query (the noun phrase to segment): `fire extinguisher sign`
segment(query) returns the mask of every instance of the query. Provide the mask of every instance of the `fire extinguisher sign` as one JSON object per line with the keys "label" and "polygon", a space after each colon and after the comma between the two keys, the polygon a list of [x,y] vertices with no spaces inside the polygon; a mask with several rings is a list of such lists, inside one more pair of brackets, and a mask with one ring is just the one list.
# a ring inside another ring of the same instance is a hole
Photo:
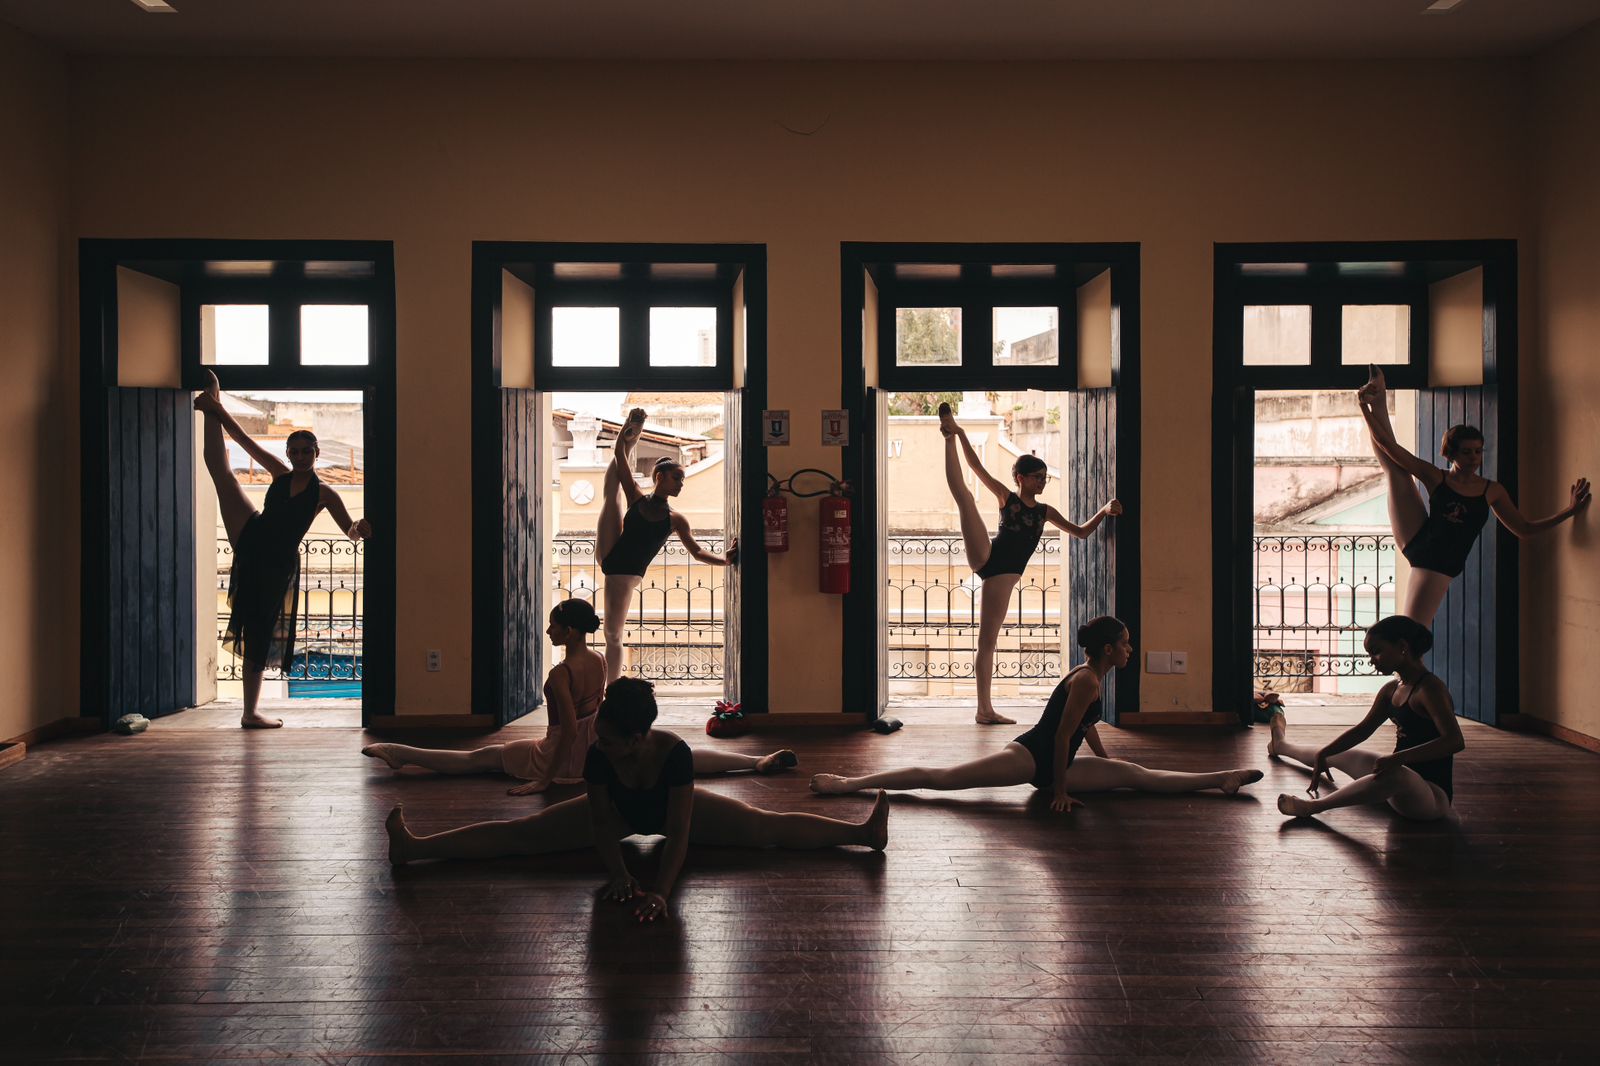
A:
{"label": "fire extinguisher sign", "polygon": [[763,445],[768,447],[777,446],[786,446],[790,444],[790,410],[764,410],[762,418],[763,424],[762,437]]}
{"label": "fire extinguisher sign", "polygon": [[849,442],[848,421],[848,410],[822,410],[822,425],[821,442],[823,446],[847,446]]}

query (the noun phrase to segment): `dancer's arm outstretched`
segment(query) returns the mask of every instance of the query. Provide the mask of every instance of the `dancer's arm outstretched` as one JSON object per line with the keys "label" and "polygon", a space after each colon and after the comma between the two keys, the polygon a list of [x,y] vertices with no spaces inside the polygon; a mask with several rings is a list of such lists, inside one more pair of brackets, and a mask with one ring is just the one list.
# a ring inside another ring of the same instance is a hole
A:
{"label": "dancer's arm outstretched", "polygon": [[1453,755],[1465,749],[1465,744],[1453,707],[1453,701],[1445,684],[1435,676],[1430,675],[1417,688],[1413,697],[1422,707],[1440,735],[1435,739],[1379,757],[1373,765],[1373,774],[1378,774],[1393,767],[1423,763]]}
{"label": "dancer's arm outstretched", "polygon": [[1087,521],[1080,525],[1071,522],[1053,507],[1046,505],[1046,519],[1072,536],[1081,539],[1087,538],[1098,528],[1105,518],[1123,514],[1123,505],[1115,498],[1108,502]]}
{"label": "dancer's arm outstretched", "polygon": [[1586,508],[1592,498],[1588,478],[1579,478],[1571,487],[1569,505],[1553,515],[1540,519],[1529,519],[1522,514],[1503,485],[1491,480],[1487,490],[1487,502],[1500,522],[1518,538],[1524,539],[1537,535],[1555,527]]}
{"label": "dancer's arm outstretched", "polygon": [[1099,696],[1102,685],[1092,669],[1082,669],[1074,676],[1069,684],[1067,700],[1054,741],[1056,748],[1054,763],[1054,793],[1051,807],[1053,811],[1068,813],[1076,806],[1083,806],[1082,801],[1069,796],[1065,784],[1070,758],[1071,739],[1089,708]]}
{"label": "dancer's arm outstretched", "polygon": [[701,562],[717,566],[728,566],[738,561],[738,541],[736,536],[731,542],[725,554],[719,555],[704,550],[693,537],[688,520],[684,515],[673,511],[671,515],[671,526],[691,557]]}
{"label": "dancer's arm outstretched", "polygon": [[344,530],[350,540],[359,541],[372,536],[372,528],[367,519],[353,520],[341,498],[334,489],[324,484],[320,486],[319,497],[319,507],[327,509],[340,529]]}

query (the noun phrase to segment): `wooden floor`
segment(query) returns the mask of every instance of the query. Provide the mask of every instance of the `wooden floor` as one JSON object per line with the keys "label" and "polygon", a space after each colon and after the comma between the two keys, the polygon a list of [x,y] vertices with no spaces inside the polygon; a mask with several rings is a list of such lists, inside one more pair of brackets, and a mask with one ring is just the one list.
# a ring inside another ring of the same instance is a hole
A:
{"label": "wooden floor", "polygon": [[[603,875],[594,855],[420,866],[390,873],[380,822],[398,799],[419,831],[527,812],[547,800],[505,796],[506,779],[400,776],[356,753],[364,737],[356,728],[293,728],[274,734],[210,728],[202,714],[159,721],[142,737],[101,736],[43,746],[0,775],[0,1061],[101,1062],[493,1063],[667,1059],[778,1062],[1593,1062],[1600,980],[1600,757],[1546,739],[1467,726],[1468,750],[1456,767],[1459,824],[1412,826],[1376,810],[1334,812],[1321,824],[1287,823],[1272,806],[1278,791],[1304,788],[1304,774],[1264,759],[1265,732],[1163,736],[1108,731],[1113,752],[1174,769],[1259,765],[1269,774],[1250,797],[1101,795],[1065,818],[1026,788],[896,798],[888,854],[692,851],[670,925],[642,927],[592,897]],[[894,736],[817,731],[721,743],[748,752],[786,742],[801,752],[802,773],[702,784],[762,805],[862,817],[868,799],[810,797],[806,773],[954,761],[996,748],[1015,731],[914,724]],[[1301,736],[1331,737],[1333,726],[1306,726]]]}

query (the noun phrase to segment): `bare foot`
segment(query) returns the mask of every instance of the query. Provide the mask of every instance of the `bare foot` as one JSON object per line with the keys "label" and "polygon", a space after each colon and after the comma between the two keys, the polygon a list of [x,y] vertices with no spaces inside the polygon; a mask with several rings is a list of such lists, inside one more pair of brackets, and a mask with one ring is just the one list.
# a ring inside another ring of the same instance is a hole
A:
{"label": "bare foot", "polygon": [[403,805],[397,804],[386,818],[385,827],[389,840],[388,857],[391,865],[396,867],[404,865],[409,861],[406,846],[412,839],[404,820]]}
{"label": "bare foot", "polygon": [[258,713],[252,713],[241,716],[241,728],[248,729],[272,729],[281,728],[284,724],[283,719],[270,719],[262,716]]}
{"label": "bare foot", "polygon": [[1275,707],[1269,711],[1270,716],[1269,727],[1270,732],[1267,750],[1269,757],[1275,760],[1280,758],[1279,750],[1285,739],[1286,725],[1286,718],[1281,708]]}
{"label": "bare foot", "polygon": [[208,382],[204,389],[196,394],[193,404],[195,410],[208,413],[213,413],[221,411],[220,390],[220,384],[214,372],[206,368]]}
{"label": "bare foot", "polygon": [[1277,803],[1278,808],[1282,814],[1297,818],[1308,818],[1313,816],[1315,812],[1310,809],[1310,801],[1302,797],[1286,794],[1280,794]]}
{"label": "bare foot", "polygon": [[889,800],[886,791],[879,789],[870,817],[862,825],[866,844],[875,851],[882,852],[886,847],[888,839]]}
{"label": "bare foot", "polygon": [[798,765],[798,756],[790,749],[781,749],[760,758],[757,763],[756,769],[759,774],[770,774],[793,768]]}
{"label": "bare foot", "polygon": [[938,408],[938,415],[940,422],[940,433],[946,437],[950,437],[959,432],[959,428],[954,418],[952,409],[949,403],[941,402]]}
{"label": "bare foot", "polygon": [[991,710],[986,714],[981,710],[976,713],[975,718],[976,723],[982,725],[1003,725],[1016,724],[1016,720],[999,714]]}
{"label": "bare foot", "polygon": [[1241,787],[1260,781],[1264,776],[1261,770],[1251,769],[1249,770],[1237,770],[1230,772],[1220,787],[1223,793],[1229,795],[1236,794]]}
{"label": "bare foot", "polygon": [[811,778],[810,787],[814,793],[827,795],[842,794],[854,791],[849,785],[848,779],[840,775],[828,774],[816,774]]}
{"label": "bare foot", "polygon": [[379,743],[366,746],[361,749],[361,754],[367,757],[382,759],[391,769],[398,770],[404,765],[404,761],[397,762],[392,752],[393,745],[385,743]]}

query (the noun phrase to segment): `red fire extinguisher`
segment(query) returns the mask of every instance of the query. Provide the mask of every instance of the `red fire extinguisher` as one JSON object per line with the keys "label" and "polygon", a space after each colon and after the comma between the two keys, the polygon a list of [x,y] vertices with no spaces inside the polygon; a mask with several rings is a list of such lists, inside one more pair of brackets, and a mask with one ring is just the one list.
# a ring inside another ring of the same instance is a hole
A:
{"label": "red fire extinguisher", "polygon": [[787,501],[779,492],[773,491],[763,501],[763,537],[765,549],[768,553],[783,553],[789,550]]}
{"label": "red fire extinguisher", "polygon": [[844,594],[850,591],[851,540],[851,500],[840,492],[840,488],[836,485],[832,493],[822,498],[822,504],[819,537],[820,563],[819,589],[822,593]]}

